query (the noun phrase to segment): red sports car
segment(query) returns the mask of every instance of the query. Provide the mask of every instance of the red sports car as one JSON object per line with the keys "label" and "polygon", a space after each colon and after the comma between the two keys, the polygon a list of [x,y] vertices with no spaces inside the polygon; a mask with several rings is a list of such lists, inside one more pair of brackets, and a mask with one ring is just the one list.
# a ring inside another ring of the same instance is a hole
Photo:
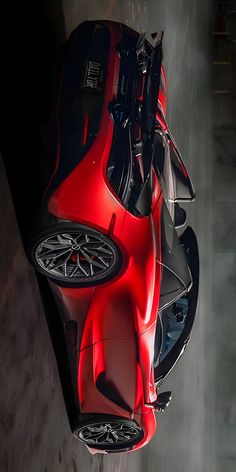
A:
{"label": "red sports car", "polygon": [[151,42],[127,26],[109,21],[90,21],[78,26],[68,40],[62,67],[56,117],[57,125],[56,139],[57,145],[54,171],[45,193],[37,227],[29,247],[29,256],[34,266],[47,280],[58,310],[65,343],[68,370],[64,369],[64,393],[71,385],[68,412],[73,434],[87,445],[91,452],[121,452],[135,450],[147,444],[154,435],[156,428],[155,411],[163,411],[170,401],[170,392],[158,393],[158,387],[180,356],[188,341],[196,310],[198,291],[198,251],[194,231],[188,226],[181,235],[175,230],[186,224],[185,210],[177,202],[194,200],[195,192],[174,140],[166,122],[166,78],[162,63],[162,34],[153,34]]}

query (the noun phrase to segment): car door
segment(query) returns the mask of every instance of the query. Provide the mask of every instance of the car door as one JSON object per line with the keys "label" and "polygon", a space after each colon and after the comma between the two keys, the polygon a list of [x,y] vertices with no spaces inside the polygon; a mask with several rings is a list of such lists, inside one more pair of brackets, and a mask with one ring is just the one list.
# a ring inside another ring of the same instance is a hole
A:
{"label": "car door", "polygon": [[154,354],[154,377],[156,386],[160,385],[179,359],[187,346],[195,317],[197,306],[199,278],[199,258],[197,242],[195,234],[191,227],[187,228],[180,238],[181,244],[184,249],[187,259],[193,282],[190,291],[183,294],[183,296],[174,301],[162,310],[159,310],[156,328]]}

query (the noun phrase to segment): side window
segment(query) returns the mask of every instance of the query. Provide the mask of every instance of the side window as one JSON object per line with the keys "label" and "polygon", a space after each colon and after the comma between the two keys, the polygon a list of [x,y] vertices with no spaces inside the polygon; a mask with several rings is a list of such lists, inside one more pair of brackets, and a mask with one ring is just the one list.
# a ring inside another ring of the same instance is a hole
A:
{"label": "side window", "polygon": [[169,145],[165,137],[158,131],[156,131],[155,139],[154,156],[153,162],[154,168],[159,180],[163,193],[164,198],[170,214],[172,219],[174,218],[174,202],[175,198],[173,176],[172,165],[170,157],[169,149]]}
{"label": "side window", "polygon": [[191,201],[195,195],[195,191],[185,166],[182,160],[180,155],[177,150],[174,146],[172,142],[170,142],[169,149],[173,172],[175,177],[175,201],[182,200]]}
{"label": "side window", "polygon": [[178,300],[168,307],[159,313],[156,332],[155,343],[154,367],[157,367],[167,356],[173,348],[180,337],[184,329],[188,314],[188,305],[189,301],[187,296],[184,296]]}

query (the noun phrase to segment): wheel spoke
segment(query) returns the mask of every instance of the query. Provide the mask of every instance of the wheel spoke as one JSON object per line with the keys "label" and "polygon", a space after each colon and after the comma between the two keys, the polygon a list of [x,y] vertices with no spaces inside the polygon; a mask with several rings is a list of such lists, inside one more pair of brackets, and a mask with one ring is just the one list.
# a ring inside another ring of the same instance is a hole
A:
{"label": "wheel spoke", "polygon": [[126,430],[125,428],[121,428],[123,429],[119,431],[119,435],[121,431],[122,434],[129,434],[133,435],[131,434],[136,434],[135,430],[132,431],[130,428],[126,427]]}
{"label": "wheel spoke", "polygon": [[61,241],[65,243],[65,240],[74,241],[73,235],[72,237],[70,234],[64,233],[62,235],[58,234],[58,237],[57,235],[59,241]]}
{"label": "wheel spoke", "polygon": [[[69,258],[72,252],[69,248],[66,252],[66,253],[64,253],[64,256],[67,256],[62,259],[64,260],[61,260],[55,264],[54,263],[53,268],[54,270],[65,264]],[[65,254],[69,252],[69,256],[68,254]]]}
{"label": "wheel spoke", "polygon": [[91,259],[91,261],[92,265],[99,268],[103,269],[105,269],[103,268],[108,266],[104,264],[102,264],[99,262],[95,260]]}
{"label": "wheel spoke", "polygon": [[[109,265],[110,264],[103,259],[105,258],[101,256],[96,252],[86,248],[84,248],[81,251],[85,258],[85,256],[84,252],[88,255],[89,259],[87,259],[89,262],[95,265],[97,264],[95,263],[96,261],[99,265],[99,261],[97,261],[91,257],[90,256],[90,255],[95,257],[101,261],[103,265],[103,267],[108,267]],[[104,256],[107,257],[109,256]],[[89,254],[87,254],[88,252]]]}
{"label": "wheel spoke", "polygon": [[77,254],[77,258],[76,265],[72,272],[71,271],[70,277],[74,276],[79,269],[84,275],[88,276],[88,274],[86,270],[81,266],[79,258],[79,254]]}
{"label": "wheel spoke", "polygon": [[86,252],[84,252],[86,251],[81,249],[81,252],[85,259],[91,264],[96,267],[103,269],[104,267],[105,266],[101,264],[97,261],[91,258]]}
{"label": "wheel spoke", "polygon": [[100,433],[101,431],[104,432],[101,426],[88,426],[87,429],[93,433],[98,433],[96,432]]}
{"label": "wheel spoke", "polygon": [[90,248],[85,247],[82,249],[86,250],[87,253],[91,255],[95,255],[93,256],[98,257],[108,258],[108,259],[112,257],[112,253],[108,252],[110,253],[104,253],[99,250],[95,250]]}
{"label": "wheel spoke", "polygon": [[73,251],[71,250],[68,256],[64,262],[62,267],[63,269],[63,274],[66,278],[67,276],[67,263],[70,258]]}
{"label": "wheel spoke", "polygon": [[90,273],[92,277],[94,274],[93,266],[91,262],[90,263],[89,265],[90,269]]}
{"label": "wheel spoke", "polygon": [[87,253],[96,257],[98,257],[98,252],[94,250],[92,250],[86,247],[84,247],[83,250],[87,252]]}
{"label": "wheel spoke", "polygon": [[110,264],[103,259],[105,258],[98,256],[100,257],[98,257],[101,262],[102,262],[104,266],[108,267],[109,265]]}
{"label": "wheel spoke", "polygon": [[111,434],[115,439],[117,442],[119,438],[117,433],[115,432],[117,431],[112,431]]}
{"label": "wheel spoke", "polygon": [[40,254],[41,259],[55,259],[63,255],[72,249],[69,248],[63,249],[64,250],[59,250],[59,253],[57,249],[51,250],[46,252],[41,255]]}
{"label": "wheel spoke", "polygon": [[112,255],[112,252],[107,249],[106,248],[102,246],[103,247],[100,247],[98,248],[100,252],[102,252],[105,256],[105,254],[110,255]]}
{"label": "wheel spoke", "polygon": [[65,247],[65,244],[60,243],[57,241],[51,241],[50,243],[48,242],[44,242],[42,243],[42,247],[48,249],[57,250]]}
{"label": "wheel spoke", "polygon": [[126,434],[121,431],[119,431],[118,434],[119,434],[119,438],[124,439],[122,438],[129,439],[130,439],[130,437],[127,432]]}

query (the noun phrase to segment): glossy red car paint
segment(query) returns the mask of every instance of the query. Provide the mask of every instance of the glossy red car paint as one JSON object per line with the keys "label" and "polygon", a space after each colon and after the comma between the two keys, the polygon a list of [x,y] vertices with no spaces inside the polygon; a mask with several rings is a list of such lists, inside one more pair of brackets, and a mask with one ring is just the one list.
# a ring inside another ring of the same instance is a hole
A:
{"label": "glossy red car paint", "polygon": [[[105,413],[133,419],[143,427],[144,438],[131,449],[135,450],[148,443],[154,434],[156,427],[155,411],[152,405],[158,397],[154,383],[153,362],[153,355],[156,324],[160,292],[161,272],[161,229],[160,218],[163,198],[158,178],[153,170],[152,214],[148,217],[137,217],[127,211],[114,192],[107,178],[107,165],[111,148],[114,124],[107,106],[117,94],[120,60],[116,47],[122,36],[121,26],[117,23],[105,22],[110,32],[111,42],[99,133],[90,149],[82,160],[51,195],[48,204],[48,212],[57,218],[80,223],[101,231],[115,241],[122,254],[122,266],[115,278],[95,287],[83,288],[63,288],[51,282],[51,287],[57,299],[63,302],[70,319],[76,319],[79,327],[76,350],[78,354],[78,391],[81,413]],[[157,100],[160,111],[156,114],[160,125],[166,131],[165,115],[166,111],[166,78],[163,65],[161,69],[162,85]],[[98,388],[99,376],[104,373],[106,380],[124,401],[125,407],[119,406],[104,395]],[[57,171],[60,154],[59,138],[54,176]],[[85,118],[84,143],[86,140],[87,117]]]}

